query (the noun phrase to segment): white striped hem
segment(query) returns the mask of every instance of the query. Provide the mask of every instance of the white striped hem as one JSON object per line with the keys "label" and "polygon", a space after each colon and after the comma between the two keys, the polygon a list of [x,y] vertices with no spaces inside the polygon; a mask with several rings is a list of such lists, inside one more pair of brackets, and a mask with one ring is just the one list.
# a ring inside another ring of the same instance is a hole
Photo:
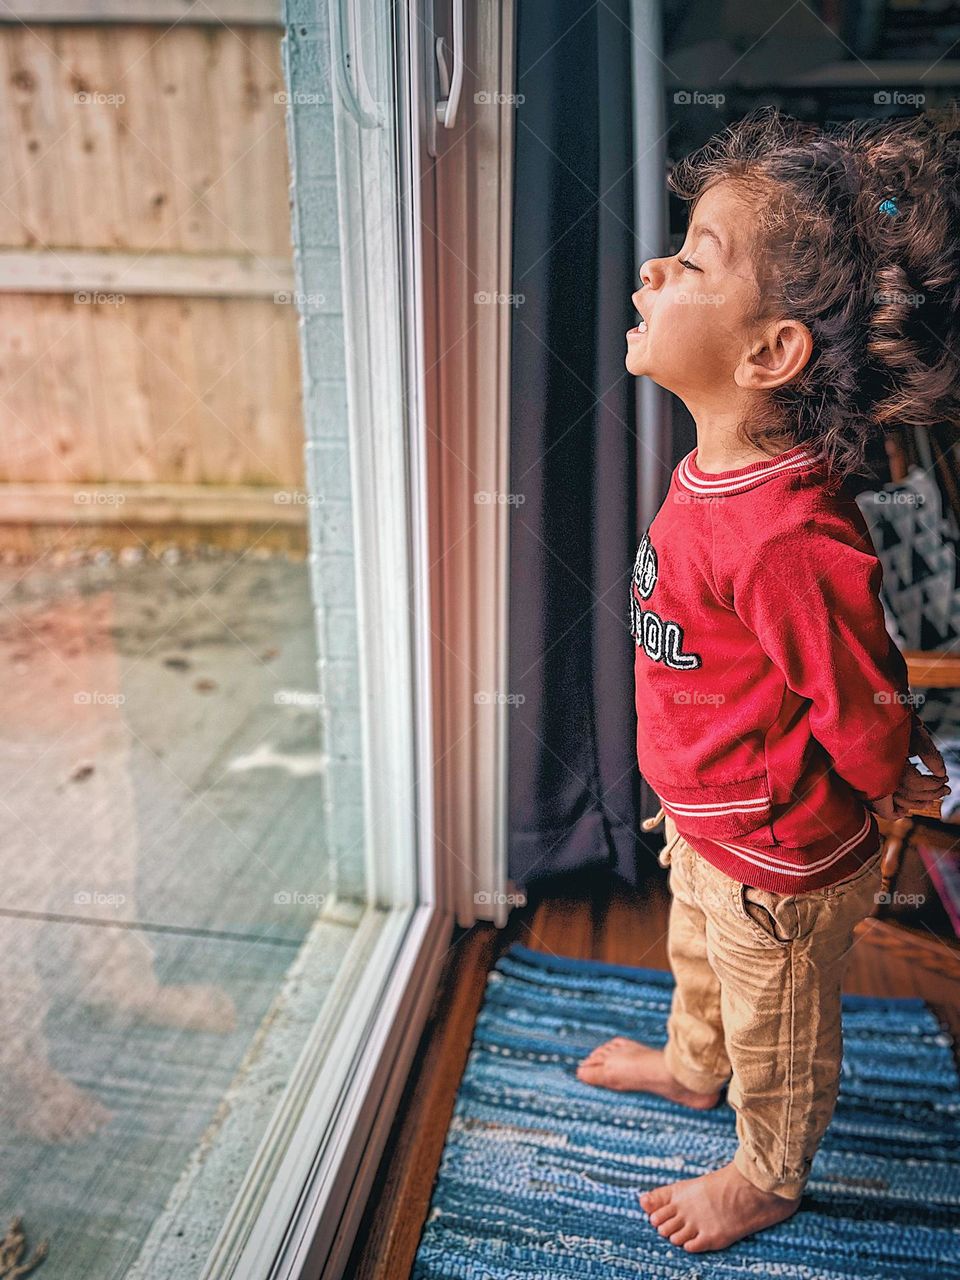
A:
{"label": "white striped hem", "polygon": [[780,872],[784,874],[804,877],[821,870],[825,869],[841,859],[866,836],[872,824],[869,813],[858,832],[829,854],[815,861],[801,865],[783,860],[756,850],[716,840],[710,842],[732,853],[742,860],[765,870]]}
{"label": "white striped hem", "polygon": [[758,479],[805,469],[816,463],[818,459],[803,446],[797,446],[781,455],[776,461],[759,463],[744,475],[735,479],[723,478],[704,480],[692,475],[689,465],[695,449],[686,455],[679,464],[677,475],[679,481],[692,492],[704,495],[734,493],[755,483]]}
{"label": "white striped hem", "polygon": [[661,798],[661,803],[671,812],[683,815],[707,816],[722,815],[741,812],[746,813],[765,810],[770,802],[768,795],[756,798],[748,798],[723,802],[689,804],[666,801]]}

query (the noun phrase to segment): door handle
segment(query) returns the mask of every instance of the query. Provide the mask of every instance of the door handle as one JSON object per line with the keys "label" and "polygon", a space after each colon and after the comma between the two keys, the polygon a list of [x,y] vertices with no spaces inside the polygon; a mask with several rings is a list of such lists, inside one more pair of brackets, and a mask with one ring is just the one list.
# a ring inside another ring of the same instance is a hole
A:
{"label": "door handle", "polygon": [[444,36],[434,34],[435,17],[434,10],[435,0],[427,0],[426,6],[429,28],[427,35],[427,84],[429,94],[427,120],[427,147],[430,155],[438,156],[438,132],[440,128],[452,129],[457,121],[461,101],[464,72],[464,0],[452,0],[451,7],[452,28],[452,47],[448,47]]}
{"label": "door handle", "polygon": [[437,120],[447,129],[453,128],[456,122],[461,97],[464,67],[463,51],[463,0],[452,0],[453,40],[452,54],[453,70],[452,82],[446,62],[446,45],[443,36],[436,37],[436,54],[441,85],[441,96],[436,105]]}
{"label": "door handle", "polygon": [[[361,129],[383,127],[384,119],[367,81],[363,63],[359,30],[358,0],[333,0],[331,11],[333,25],[334,73],[342,104]],[[365,99],[365,104],[361,104],[358,88]]]}

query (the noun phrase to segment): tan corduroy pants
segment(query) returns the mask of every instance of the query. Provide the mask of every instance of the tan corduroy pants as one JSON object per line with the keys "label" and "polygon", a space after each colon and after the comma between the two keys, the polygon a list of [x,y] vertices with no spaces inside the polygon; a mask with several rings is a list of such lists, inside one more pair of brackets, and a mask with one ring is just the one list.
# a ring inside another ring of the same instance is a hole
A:
{"label": "tan corduroy pants", "polygon": [[838,1091],[842,1050],[841,1021],[841,980],[856,924],[871,913],[881,886],[880,851],[847,879],[811,892],[784,894],[748,887],[722,873],[694,851],[665,816],[666,843],[659,860],[670,869],[671,904],[667,952],[676,982],[664,1058],[672,1076],[689,1088],[707,1093],[729,1081],[728,1100],[736,1111],[737,1150],[733,1164],[756,1187],[792,1199],[801,1195],[816,1151],[832,1116]]}

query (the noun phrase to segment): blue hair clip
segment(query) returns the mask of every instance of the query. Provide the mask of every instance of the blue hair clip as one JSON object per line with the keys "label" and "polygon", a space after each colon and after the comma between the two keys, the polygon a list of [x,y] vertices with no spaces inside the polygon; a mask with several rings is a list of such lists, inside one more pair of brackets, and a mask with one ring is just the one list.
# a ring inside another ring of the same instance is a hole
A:
{"label": "blue hair clip", "polygon": [[878,207],[879,212],[892,216],[896,216],[899,211],[895,198],[888,197],[881,202]]}

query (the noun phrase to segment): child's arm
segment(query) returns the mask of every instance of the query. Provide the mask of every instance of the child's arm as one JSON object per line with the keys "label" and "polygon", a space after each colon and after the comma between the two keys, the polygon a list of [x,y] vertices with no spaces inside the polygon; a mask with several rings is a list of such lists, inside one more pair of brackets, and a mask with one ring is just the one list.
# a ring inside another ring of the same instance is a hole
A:
{"label": "child's arm", "polygon": [[910,698],[906,662],[887,630],[879,598],[882,570],[864,525],[861,530],[831,507],[800,527],[775,531],[731,569],[733,608],[783,674],[789,688],[810,701],[810,729],[832,759],[835,770],[872,807],[895,795],[904,777],[915,718]]}

